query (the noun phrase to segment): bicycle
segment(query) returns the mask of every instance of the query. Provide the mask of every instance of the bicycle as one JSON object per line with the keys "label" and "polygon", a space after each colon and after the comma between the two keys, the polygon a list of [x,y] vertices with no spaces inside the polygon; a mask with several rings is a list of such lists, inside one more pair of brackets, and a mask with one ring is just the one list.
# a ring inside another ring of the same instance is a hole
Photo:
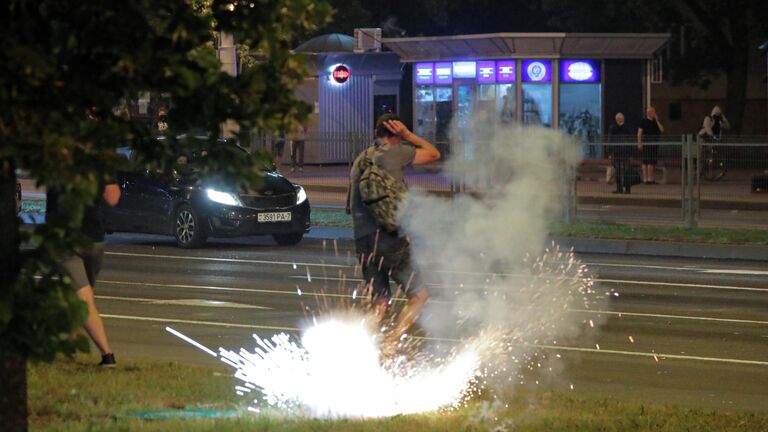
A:
{"label": "bicycle", "polygon": [[712,182],[721,180],[727,172],[725,161],[720,156],[715,146],[711,145],[701,145],[701,156],[702,164],[700,170],[700,175],[704,180]]}

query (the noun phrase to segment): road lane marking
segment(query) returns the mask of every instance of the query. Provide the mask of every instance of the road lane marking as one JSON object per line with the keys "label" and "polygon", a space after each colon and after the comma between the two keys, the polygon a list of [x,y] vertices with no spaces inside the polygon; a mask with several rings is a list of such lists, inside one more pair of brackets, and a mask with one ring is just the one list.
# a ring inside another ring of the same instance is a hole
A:
{"label": "road lane marking", "polygon": [[166,323],[175,323],[201,325],[232,328],[241,328],[267,330],[286,331],[299,331],[300,329],[292,327],[264,326],[260,325],[246,324],[226,323],[203,321],[176,319],[171,319],[151,317],[144,317],[124,315],[106,314],[100,314],[102,318],[122,319],[129,320],[153,322]]}
{"label": "road lane marking", "polygon": [[[291,265],[317,267],[346,268],[353,268],[355,265],[298,262],[246,259],[167,255],[148,254],[107,251],[105,255],[125,256],[189,260],[223,262],[284,265]],[[758,270],[744,270],[685,267],[615,263],[583,262],[581,263],[588,267],[594,266],[601,267],[624,267],[644,269],[679,270],[690,272],[705,273],[747,275],[768,275],[768,271]],[[436,273],[466,274],[486,276],[496,275],[497,276],[515,276],[520,274],[506,273],[496,273],[450,270],[435,270]]]}
{"label": "road lane marking", "polygon": [[[696,356],[681,355],[660,353],[652,353],[628,351],[563,346],[553,345],[528,344],[526,346],[543,349],[552,350],[582,352],[621,355],[666,359],[691,360],[751,365],[768,366],[768,361],[745,360],[739,359]],[[301,331],[297,328],[293,327],[266,326],[247,324],[232,324],[215,322],[159,318],[157,317],[143,317],[123,315],[100,314],[104,318],[120,319],[164,323],[175,323],[212,326],[219,327],[242,328],[264,330],[287,331]],[[421,339],[432,341],[447,341],[460,342],[460,340],[455,339],[426,337]]]}
{"label": "road lane marking", "polygon": [[[768,292],[768,288],[743,287],[737,286],[699,284],[669,282],[643,281],[613,279],[593,278],[593,282],[602,282],[640,285],[669,286],[691,288],[719,289],[726,290]],[[460,287],[456,286],[452,287],[447,287],[441,284],[433,283],[427,283],[428,286],[436,287],[440,287],[444,289],[474,288],[491,289],[493,288],[476,285],[472,285],[464,284]],[[345,280],[349,282],[362,282],[363,280],[359,278],[344,278],[334,277],[314,276],[315,280],[338,281]],[[289,275],[288,278],[293,279],[306,279],[306,276]]]}
{"label": "road lane marking", "polygon": [[643,281],[639,281],[615,279],[593,279],[597,282],[602,282],[626,284],[662,286],[672,286],[690,288],[699,288],[724,290],[745,291],[764,292],[768,292],[768,288],[744,287],[738,286],[716,285],[669,282]]}
{"label": "road lane marking", "polygon": [[[167,284],[136,282],[125,282],[104,280],[98,283],[122,285],[182,288],[205,290],[246,292],[256,293],[286,295],[298,297],[302,296],[327,297],[353,299],[352,294],[336,294],[320,292],[304,291],[299,296],[296,291],[255,289],[243,288],[209,286],[174,284]],[[750,320],[710,317],[679,315],[645,313],[581,309],[570,309],[567,311],[577,313],[604,314],[608,315],[645,317],[671,319],[694,320],[717,322],[726,322],[748,324],[768,325],[768,321]],[[129,300],[134,298],[127,298],[116,296],[95,296],[98,298],[117,299],[122,299]],[[430,299],[430,302],[445,304],[453,304],[454,302]],[[396,301],[406,301],[403,299],[397,298]],[[140,299],[143,301],[147,300],[154,301],[153,299]]]}
{"label": "road lane marking", "polygon": [[707,273],[724,274],[747,275],[768,275],[768,271],[762,270],[750,270],[746,269],[742,270],[725,270],[707,269],[705,270],[700,270],[700,272]]}
{"label": "road lane marking", "polygon": [[320,267],[345,268],[352,267],[348,265],[342,265],[322,263],[310,263],[294,261],[281,261],[259,260],[248,259],[226,258],[187,256],[149,254],[118,252],[105,252],[106,255],[137,257],[172,259],[185,260],[202,261],[225,262],[239,263],[260,264],[290,265]]}
{"label": "road lane marking", "polygon": [[142,298],[128,297],[110,296],[96,295],[95,298],[107,300],[126,301],[131,301],[147,303],[157,305],[166,305],[185,306],[204,307],[225,308],[248,309],[273,310],[273,308],[262,306],[239,303],[219,301],[200,299],[175,299],[169,300]]}
{"label": "road lane marking", "polygon": [[613,315],[621,317],[624,316],[643,317],[671,319],[692,320],[719,322],[724,322],[748,324],[768,325],[768,321],[750,320],[724,318],[678,315],[642,313],[634,312],[608,311],[583,309],[569,309],[570,312]]}

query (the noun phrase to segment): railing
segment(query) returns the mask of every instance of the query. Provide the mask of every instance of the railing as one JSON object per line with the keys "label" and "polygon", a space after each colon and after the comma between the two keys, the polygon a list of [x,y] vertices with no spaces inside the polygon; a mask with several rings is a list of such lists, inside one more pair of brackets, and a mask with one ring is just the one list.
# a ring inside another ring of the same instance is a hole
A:
{"label": "railing", "polygon": [[[566,221],[583,220],[637,223],[655,223],[685,225],[768,227],[768,136],[729,136],[717,141],[703,140],[691,135],[663,135],[654,142],[644,142],[644,152],[638,148],[636,135],[622,137],[610,137],[601,142],[579,144],[583,160],[571,173],[563,171],[563,217]],[[341,136],[307,136],[306,150],[309,157],[312,147],[331,147],[325,150],[315,149],[315,155],[326,155],[331,162],[315,162],[307,156],[303,172],[290,172],[290,148],[287,142],[282,170],[290,179],[306,187],[313,205],[344,206],[351,162],[372,141],[361,135],[346,140]],[[443,174],[442,163],[430,166],[407,168],[405,174],[408,185],[448,197],[458,194],[482,192],[483,184],[493,185],[493,173],[479,173],[488,177],[486,183],[456,181]],[[467,154],[467,146],[479,146],[483,143],[452,145],[438,142],[444,161]],[[652,165],[652,177],[647,170],[643,174],[643,165]],[[650,146],[657,148],[648,154]],[[630,187],[621,189],[628,182]],[[647,185],[643,180],[653,181]]]}

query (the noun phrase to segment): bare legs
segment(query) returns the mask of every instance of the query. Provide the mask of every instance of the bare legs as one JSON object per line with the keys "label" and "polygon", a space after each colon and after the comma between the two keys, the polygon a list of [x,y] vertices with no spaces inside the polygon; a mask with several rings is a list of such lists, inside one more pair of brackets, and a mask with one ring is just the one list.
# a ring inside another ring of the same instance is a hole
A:
{"label": "bare legs", "polygon": [[643,164],[642,167],[642,172],[643,182],[646,183],[650,183],[654,181],[654,165],[647,164]]}
{"label": "bare legs", "polygon": [[102,355],[107,354],[112,352],[108,342],[104,325],[101,317],[96,308],[93,289],[89,284],[77,291],[78,297],[85,302],[88,308],[88,317],[84,327],[86,332],[100,351]]}

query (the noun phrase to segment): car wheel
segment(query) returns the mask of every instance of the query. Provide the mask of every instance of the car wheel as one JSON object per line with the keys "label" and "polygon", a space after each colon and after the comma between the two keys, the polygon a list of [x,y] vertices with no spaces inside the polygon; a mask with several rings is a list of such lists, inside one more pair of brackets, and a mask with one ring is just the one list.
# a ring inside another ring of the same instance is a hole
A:
{"label": "car wheel", "polygon": [[201,246],[205,241],[204,227],[195,209],[187,204],[180,206],[176,211],[174,219],[174,236],[179,247],[186,248],[193,248]]}
{"label": "car wheel", "polygon": [[288,246],[289,245],[295,245],[299,243],[303,238],[304,233],[298,232],[300,233],[276,234],[273,235],[274,240],[280,245]]}

